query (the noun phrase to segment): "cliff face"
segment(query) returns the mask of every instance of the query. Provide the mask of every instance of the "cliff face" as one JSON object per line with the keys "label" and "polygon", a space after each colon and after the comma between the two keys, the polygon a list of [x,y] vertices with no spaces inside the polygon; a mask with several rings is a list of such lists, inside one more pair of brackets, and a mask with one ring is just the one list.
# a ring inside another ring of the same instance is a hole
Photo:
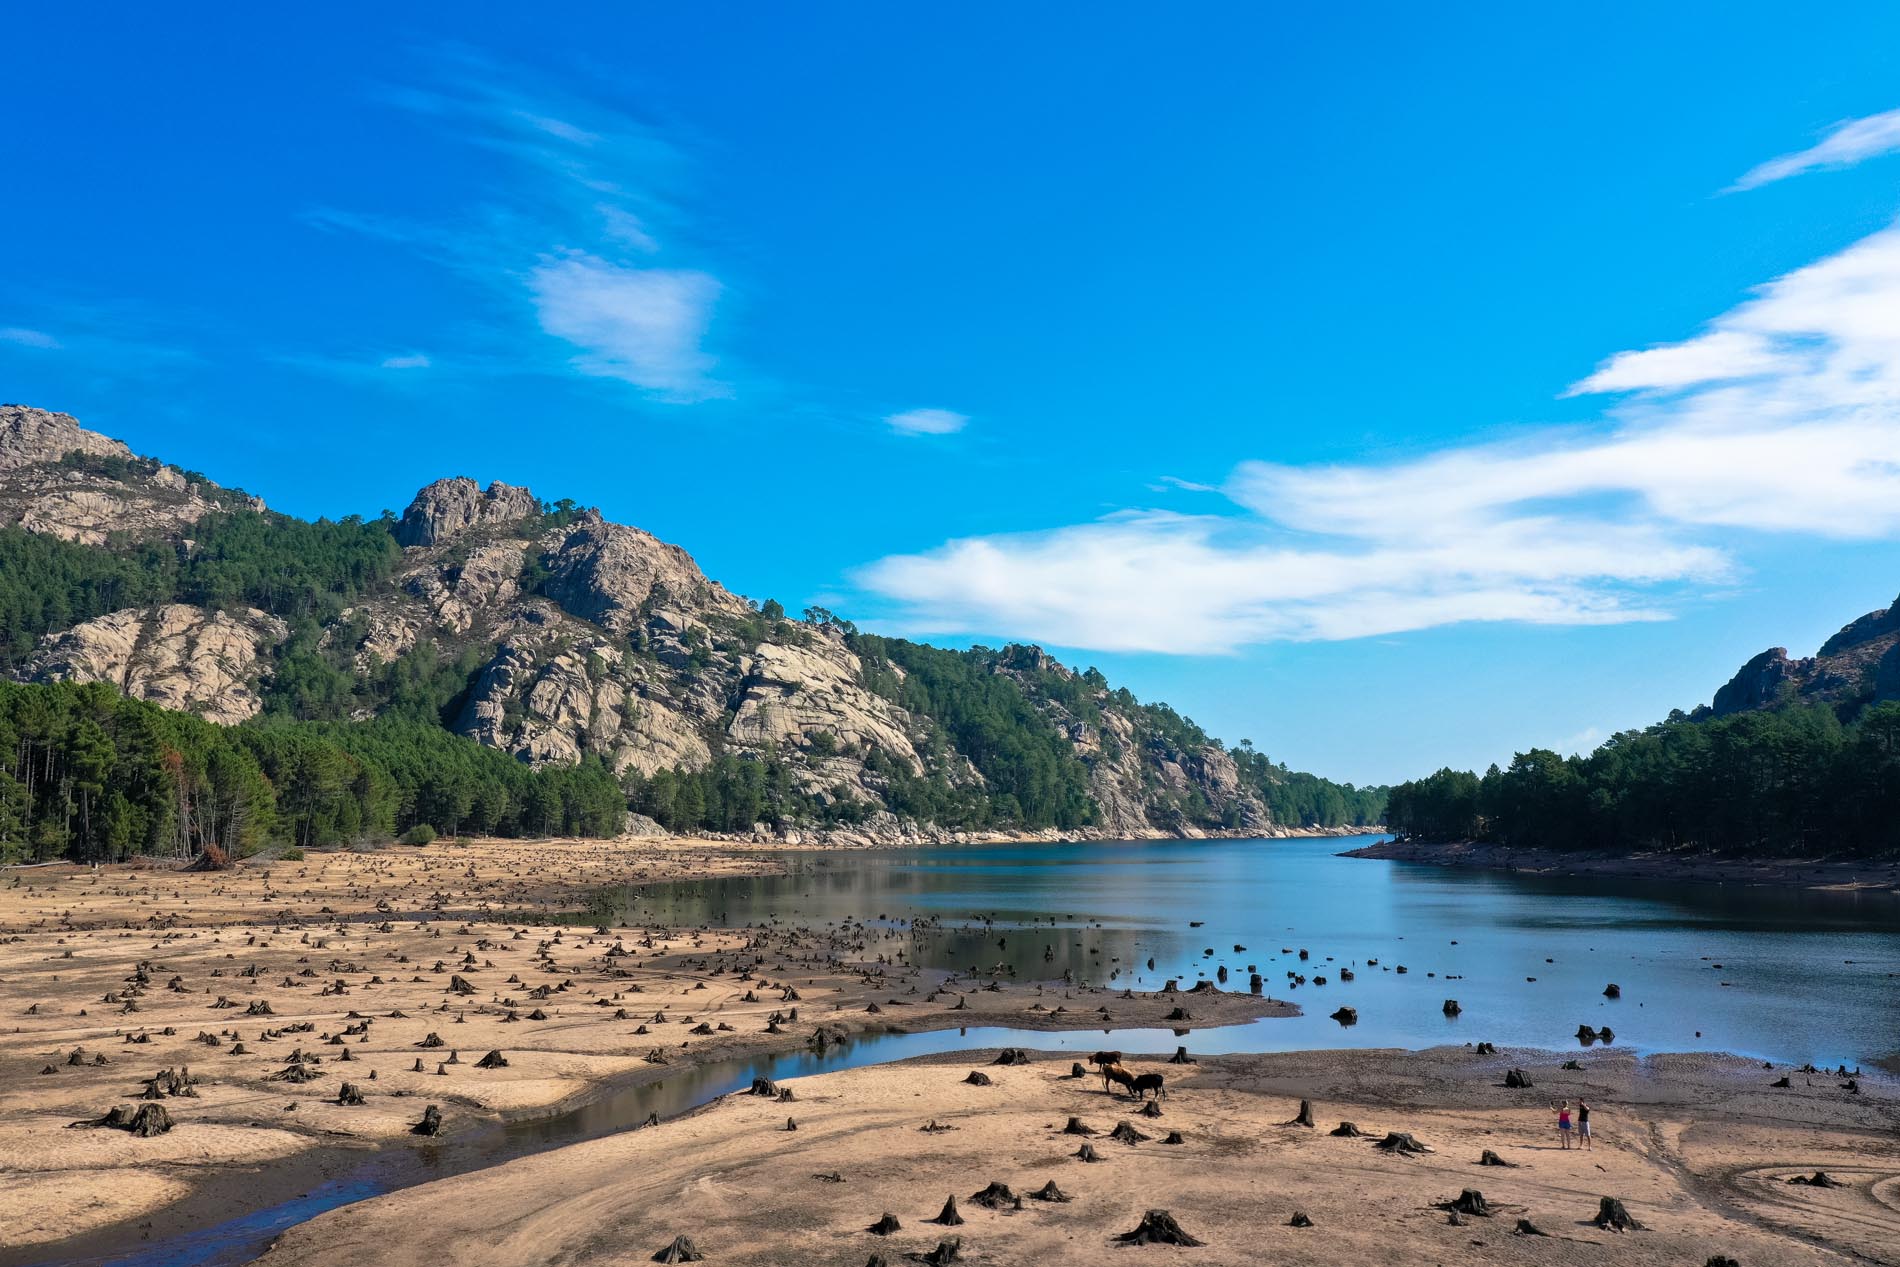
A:
{"label": "cliff face", "polygon": [[1713,711],[1716,717],[1793,702],[1842,704],[1869,703],[1900,699],[1900,601],[1859,618],[1828,639],[1813,657],[1790,658],[1785,648],[1771,648],[1748,661],[1714,696]]}
{"label": "cliff face", "polygon": [[[622,773],[705,768],[722,754],[770,756],[820,805],[842,797],[889,807],[894,780],[927,779],[981,792],[985,776],[940,719],[896,703],[903,670],[880,663],[876,682],[840,626],[782,618],[712,582],[683,549],[589,511],[549,510],[526,488],[454,478],[428,484],[388,531],[403,549],[395,570],[324,621],[314,651],[361,684],[418,659],[474,666],[441,717],[451,730],[532,763],[573,762],[594,754]],[[1084,771],[1094,827],[1107,834],[1199,834],[1219,828],[1269,831],[1272,816],[1226,752],[1196,731],[1162,726],[1130,697],[1087,682],[1034,647],[999,652],[983,671],[1010,679],[1060,751]],[[169,541],[188,559],[191,527],[207,514],[260,512],[263,504],[146,458],[62,415],[12,405],[0,409],[0,523],[108,549],[129,541]],[[142,698],[229,723],[257,716],[292,645],[310,637],[260,609],[215,610],[172,602],[119,610],[46,635],[18,676],[39,680],[106,680]],[[885,811],[854,829],[872,839],[919,831]],[[368,692],[359,719],[380,706]]]}

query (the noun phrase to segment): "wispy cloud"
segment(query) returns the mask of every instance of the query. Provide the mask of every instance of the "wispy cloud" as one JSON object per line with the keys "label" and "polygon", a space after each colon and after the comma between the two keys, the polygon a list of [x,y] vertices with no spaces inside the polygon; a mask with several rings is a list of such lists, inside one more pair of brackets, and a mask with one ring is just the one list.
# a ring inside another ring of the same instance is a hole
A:
{"label": "wispy cloud", "polygon": [[61,342],[52,335],[40,330],[24,327],[0,327],[0,341],[20,346],[43,350],[56,350],[62,347]]}
{"label": "wispy cloud", "polygon": [[434,362],[424,353],[408,353],[386,357],[380,363],[380,368],[399,371],[425,369],[430,368]]}
{"label": "wispy cloud", "polygon": [[906,435],[943,435],[956,433],[964,429],[970,420],[966,415],[941,408],[920,408],[887,415],[882,421],[895,432]]}
{"label": "wispy cloud", "polygon": [[1819,142],[1809,148],[1776,157],[1758,165],[1738,179],[1726,192],[1744,191],[1817,169],[1846,167],[1879,155],[1900,151],[1900,108],[1834,125]]}
{"label": "wispy cloud", "polygon": [[477,193],[469,210],[451,222],[416,221],[359,209],[316,207],[305,217],[315,228],[362,235],[407,248],[468,278],[497,297],[496,322],[510,324],[509,308],[531,317],[533,327],[568,346],[563,364],[584,374],[621,379],[661,402],[684,403],[725,395],[729,388],[711,376],[716,360],[707,347],[722,283],[666,245],[668,230],[687,221],[675,195],[686,163],[661,133],[626,113],[548,86],[518,88],[519,78],[472,56],[444,56],[431,83],[389,88],[380,94],[388,104],[427,122],[455,142],[500,154],[512,171],[507,179]]}
{"label": "wispy cloud", "polygon": [[1668,618],[1672,598],[1729,579],[1754,535],[1771,532],[1841,540],[1900,537],[1900,227],[1891,227],[1770,284],[1686,342],[1614,355],[1572,391],[1624,395],[1595,427],[1545,431],[1511,443],[1457,446],[1401,463],[1309,466],[1243,462],[1224,487],[1235,511],[1211,517],[1140,511],[1042,532],[954,541],[926,554],[886,558],[859,572],[860,585],[897,603],[901,622],[912,630],[1026,638],[1097,649],[1217,653],[1260,641],[1364,637],[1466,621],[1589,624]]}

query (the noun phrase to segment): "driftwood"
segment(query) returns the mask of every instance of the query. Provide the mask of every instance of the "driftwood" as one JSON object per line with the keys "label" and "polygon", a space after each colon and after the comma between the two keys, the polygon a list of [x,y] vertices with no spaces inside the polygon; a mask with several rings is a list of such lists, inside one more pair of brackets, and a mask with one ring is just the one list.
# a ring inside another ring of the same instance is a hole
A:
{"label": "driftwood", "polygon": [[1598,1228],[1615,1231],[1644,1230],[1644,1226],[1630,1215],[1620,1200],[1607,1196],[1601,1197],[1597,1214],[1591,1221]]}
{"label": "driftwood", "polygon": [[1148,1210],[1136,1228],[1115,1238],[1119,1242],[1133,1244],[1163,1244],[1190,1247],[1201,1246],[1205,1243],[1188,1234],[1167,1210]]}

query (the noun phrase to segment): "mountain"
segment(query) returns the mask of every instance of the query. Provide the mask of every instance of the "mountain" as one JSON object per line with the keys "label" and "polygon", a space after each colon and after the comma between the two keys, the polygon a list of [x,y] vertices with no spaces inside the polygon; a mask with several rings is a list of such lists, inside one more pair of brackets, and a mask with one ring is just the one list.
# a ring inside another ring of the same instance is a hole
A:
{"label": "mountain", "polygon": [[1900,598],[1893,605],[1855,619],[1829,638],[1813,657],[1791,659],[1784,647],[1771,648],[1750,659],[1714,696],[1712,713],[1719,717],[1750,710],[1778,707],[1793,703],[1825,703],[1851,711],[1868,704],[1900,699]]}
{"label": "mountain", "polygon": [[400,517],[304,521],[270,511],[252,495],[134,453],[67,416],[19,405],[0,408],[0,668],[19,682],[112,684],[130,696],[228,725],[426,722],[537,768],[597,762],[618,778],[635,808],[669,828],[750,833],[759,825],[822,839],[902,839],[1001,827],[1128,836],[1278,831],[1377,822],[1384,795],[1289,771],[1243,745],[1232,752],[1164,705],[1143,704],[1090,670],[1079,674],[1031,646],[953,651],[870,635],[818,608],[795,620],[776,602],[752,603],[707,577],[685,550],[569,502],[544,502],[526,488],[450,477],[423,487]]}

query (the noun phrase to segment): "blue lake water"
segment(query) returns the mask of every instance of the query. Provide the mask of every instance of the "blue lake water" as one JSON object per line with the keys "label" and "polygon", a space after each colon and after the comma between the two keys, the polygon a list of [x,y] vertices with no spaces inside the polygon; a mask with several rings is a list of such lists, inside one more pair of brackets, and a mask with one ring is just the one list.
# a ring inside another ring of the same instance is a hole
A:
{"label": "blue lake water", "polygon": [[[1183,841],[942,848],[849,854],[789,852],[790,874],[656,885],[621,895],[617,911],[635,923],[876,921],[888,926],[926,918],[936,925],[908,931],[910,961],[932,968],[1013,967],[1019,980],[1060,978],[1152,989],[1171,976],[1185,986],[1226,966],[1230,989],[1246,990],[1250,965],[1264,976],[1266,993],[1299,1002],[1306,1015],[1195,1035],[1194,1046],[1209,1051],[1365,1046],[1420,1047],[1477,1040],[1553,1048],[1575,1046],[1578,1025],[1614,1028],[1617,1044],[1643,1050],[1717,1050],[1827,1066],[1891,1060],[1900,1048],[1900,896],[1655,880],[1544,877],[1338,857],[1367,840]],[[1344,1003],[1358,1009],[1359,1023],[1346,1029],[1327,1017]],[[1455,1019],[1442,1012],[1447,997],[1463,1008]],[[1622,987],[1620,1000],[1603,997],[1612,981]]]}

